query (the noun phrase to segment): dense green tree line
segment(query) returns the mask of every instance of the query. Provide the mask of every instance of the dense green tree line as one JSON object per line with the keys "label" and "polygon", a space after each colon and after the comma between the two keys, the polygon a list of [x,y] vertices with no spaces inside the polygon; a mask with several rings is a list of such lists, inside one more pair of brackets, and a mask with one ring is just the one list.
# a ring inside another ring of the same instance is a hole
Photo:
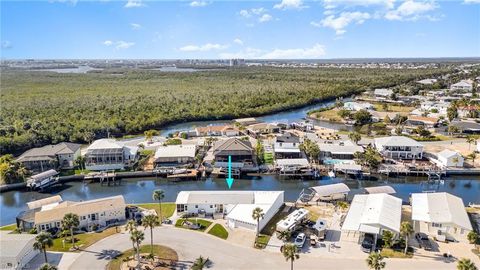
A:
{"label": "dense green tree line", "polygon": [[321,100],[351,95],[370,88],[391,86],[443,73],[445,69],[409,69],[399,70],[377,69],[349,69],[327,68],[310,69],[270,68],[242,68],[231,70],[207,71],[188,73],[169,73],[154,71],[131,70],[113,74],[108,72],[81,74],[63,74],[47,72],[3,71],[1,82],[0,141],[0,152],[18,154],[31,147],[64,141],[81,142],[89,142],[96,138],[105,137],[108,133],[115,136],[138,133],[174,122],[194,120],[219,119],[253,116],[305,105]]}

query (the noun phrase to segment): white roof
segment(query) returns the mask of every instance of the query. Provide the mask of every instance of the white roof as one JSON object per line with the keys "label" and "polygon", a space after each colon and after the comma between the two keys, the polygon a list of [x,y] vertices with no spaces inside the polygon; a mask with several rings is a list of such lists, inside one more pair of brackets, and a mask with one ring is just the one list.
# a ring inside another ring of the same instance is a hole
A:
{"label": "white roof", "polygon": [[274,151],[278,153],[299,153],[300,151],[301,150],[297,147],[283,147],[275,146],[275,150]]}
{"label": "white roof", "polygon": [[364,151],[363,147],[357,145],[353,145],[325,144],[319,144],[320,151],[323,152],[329,152],[333,154],[353,154],[357,152],[359,152],[363,153]]}
{"label": "white roof", "polygon": [[276,162],[278,166],[308,166],[309,164],[308,160],[304,158],[299,158],[295,159],[277,159]]}
{"label": "white roof", "polygon": [[155,154],[155,158],[178,157],[190,157],[194,158],[195,156],[196,146],[194,145],[169,145],[167,146],[161,146],[156,150]]}
{"label": "white roof", "polygon": [[463,80],[459,82],[452,85],[452,86],[463,87],[471,87],[472,85],[472,84],[466,81]]}
{"label": "white roof", "polygon": [[109,139],[105,138],[106,139],[100,139],[93,142],[87,149],[87,150],[100,149],[114,149],[123,148],[124,144],[120,142],[113,139]]}
{"label": "white roof", "polygon": [[63,201],[62,197],[60,195],[56,195],[54,196],[53,196],[37,200],[29,202],[27,202],[27,206],[30,210],[34,209],[41,208],[46,205],[48,205],[61,202]]}
{"label": "white roof", "polygon": [[355,195],[343,224],[342,230],[351,231],[356,231],[372,233],[379,233],[381,229],[387,229],[397,233],[400,231],[401,213],[402,200],[393,196],[384,193],[382,194],[363,194]]}
{"label": "white roof", "polygon": [[361,165],[356,164],[338,163],[336,164],[334,164],[334,169],[337,170],[342,170],[357,171],[361,171],[362,169]]}
{"label": "white roof", "polygon": [[366,187],[365,189],[367,193],[372,194],[382,193],[391,194],[395,194],[396,192],[394,188],[390,186],[386,185],[384,186]]}
{"label": "white roof", "polygon": [[10,234],[10,231],[0,231],[0,258],[17,258],[25,247],[32,245],[35,238],[37,234]]}
{"label": "white roof", "polygon": [[346,184],[342,183],[336,183],[338,184],[333,184],[320,186],[316,186],[309,188],[313,190],[314,190],[317,195],[322,196],[329,196],[335,194],[344,193],[348,193],[350,190],[348,186]]}
{"label": "white roof", "polygon": [[428,222],[441,223],[447,223],[454,224],[460,227],[469,230],[473,230],[462,199],[460,198],[445,192],[441,192],[439,193],[416,193],[412,194],[412,220],[416,220]]}
{"label": "white roof", "polygon": [[387,146],[408,146],[412,147],[423,146],[422,144],[408,137],[402,136],[390,136],[388,137],[384,137],[376,138],[374,139],[374,143],[377,147],[380,146],[380,147]]}
{"label": "white roof", "polygon": [[393,92],[393,90],[389,89],[375,89],[374,94],[377,95],[381,95],[388,96],[392,94]]}
{"label": "white roof", "polygon": [[446,159],[453,157],[462,156],[457,152],[452,150],[446,149],[438,153],[438,156],[439,158],[442,157]]}
{"label": "white roof", "polygon": [[176,204],[264,204],[271,203],[277,198],[279,194],[283,194],[283,191],[182,191],[177,195]]}

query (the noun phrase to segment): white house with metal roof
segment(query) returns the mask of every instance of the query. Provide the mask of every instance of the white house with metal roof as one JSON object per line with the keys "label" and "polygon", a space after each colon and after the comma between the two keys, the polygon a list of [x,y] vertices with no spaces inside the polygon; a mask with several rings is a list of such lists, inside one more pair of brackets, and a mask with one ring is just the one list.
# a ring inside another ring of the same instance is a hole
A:
{"label": "white house with metal roof", "polygon": [[458,241],[467,241],[467,234],[473,230],[462,199],[446,192],[440,192],[438,193],[414,193],[411,195],[412,215],[413,225],[415,232],[422,232],[438,239],[450,239]]}
{"label": "white house with metal roof", "polygon": [[464,163],[464,157],[459,153],[455,151],[447,149],[445,149],[437,154],[437,158],[436,160],[432,159],[433,163],[434,161],[438,166],[443,167],[463,167]]}
{"label": "white house with metal roof", "polygon": [[471,91],[473,86],[471,82],[464,80],[463,80],[459,82],[451,85],[450,88],[450,90],[456,90],[467,91]]}
{"label": "white house with metal roof", "polygon": [[138,147],[125,144],[125,142],[119,141],[112,139],[100,139],[95,141],[88,147],[85,155],[86,161],[86,169],[94,171],[121,170],[132,165],[138,159]]}
{"label": "white house with metal roof", "polygon": [[408,137],[402,136],[390,136],[388,137],[374,138],[374,145],[377,150],[381,154],[386,158],[397,159],[423,159],[423,145],[420,143]]}
{"label": "white house with metal roof", "polygon": [[188,164],[195,162],[196,150],[196,145],[169,145],[165,146],[160,146],[156,151],[154,157],[156,166],[167,166],[171,165],[175,166]]}
{"label": "white house with metal roof", "polygon": [[28,268],[28,264],[39,252],[38,250],[34,250],[33,247],[35,240],[36,234],[11,234],[10,231],[0,231],[0,262],[1,264],[0,269],[21,269]]}
{"label": "white house with metal roof", "polygon": [[259,223],[260,231],[278,211],[284,203],[284,191],[182,191],[177,195],[176,204],[177,214],[203,214],[215,217],[222,215],[227,221],[227,223],[230,228],[242,227],[255,230],[257,226],[257,221],[252,218],[253,210],[258,207],[263,210],[264,216]]}
{"label": "white house with metal roof", "polygon": [[402,200],[396,197],[383,193],[378,194],[361,194],[355,195],[352,201],[348,212],[341,229],[348,235],[353,234],[354,238],[359,237],[365,233],[370,233],[380,238],[383,233],[383,231],[388,230],[396,234],[400,233],[401,214],[402,204]]}

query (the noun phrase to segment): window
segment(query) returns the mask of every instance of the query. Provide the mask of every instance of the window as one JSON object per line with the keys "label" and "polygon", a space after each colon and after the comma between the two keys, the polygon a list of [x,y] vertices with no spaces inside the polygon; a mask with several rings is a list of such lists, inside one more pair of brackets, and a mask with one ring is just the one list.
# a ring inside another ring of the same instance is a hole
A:
{"label": "window", "polygon": [[198,208],[198,205],[195,205],[195,208]]}
{"label": "window", "polygon": [[442,226],[442,224],[438,223],[432,223],[432,227],[441,228]]}
{"label": "window", "polygon": [[213,205],[210,205],[210,208],[213,208]]}
{"label": "window", "polygon": [[41,228],[42,231],[45,230],[45,225],[43,224],[42,223]]}

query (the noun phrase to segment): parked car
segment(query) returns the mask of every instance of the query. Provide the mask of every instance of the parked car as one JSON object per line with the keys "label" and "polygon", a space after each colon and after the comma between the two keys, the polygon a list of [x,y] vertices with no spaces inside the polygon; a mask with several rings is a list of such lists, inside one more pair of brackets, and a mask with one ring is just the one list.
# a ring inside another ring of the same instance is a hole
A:
{"label": "parked car", "polygon": [[365,234],[361,244],[361,248],[363,252],[370,253],[372,250],[374,246],[374,235],[370,234],[366,233],[368,234]]}
{"label": "parked car", "polygon": [[428,237],[429,236],[424,233],[419,232],[421,233],[415,233],[415,238],[417,241],[420,247],[427,251],[432,250],[432,245]]}
{"label": "parked car", "polygon": [[304,233],[300,233],[300,235],[299,233],[295,239],[294,243],[297,247],[301,249],[303,246],[306,240],[306,235]]}

